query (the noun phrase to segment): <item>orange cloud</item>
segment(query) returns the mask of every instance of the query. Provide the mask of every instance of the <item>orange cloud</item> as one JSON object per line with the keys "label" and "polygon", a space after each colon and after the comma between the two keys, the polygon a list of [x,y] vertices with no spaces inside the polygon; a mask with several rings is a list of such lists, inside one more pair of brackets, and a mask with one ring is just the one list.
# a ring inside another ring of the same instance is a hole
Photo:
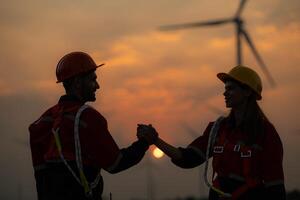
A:
{"label": "orange cloud", "polygon": [[8,96],[12,94],[13,94],[13,90],[9,84],[1,80],[0,81],[0,96]]}
{"label": "orange cloud", "polygon": [[213,48],[218,49],[222,49],[231,48],[233,46],[234,42],[234,38],[232,37],[230,38],[222,38],[224,39],[218,38],[212,39],[210,42],[210,46]]}
{"label": "orange cloud", "polygon": [[274,25],[268,25],[260,26],[256,27],[255,31],[254,33],[258,35],[258,39],[256,42],[261,50],[265,51],[269,51],[282,50],[286,49],[291,46],[299,47],[300,39],[300,25],[297,23],[290,23],[285,27],[280,29]]}

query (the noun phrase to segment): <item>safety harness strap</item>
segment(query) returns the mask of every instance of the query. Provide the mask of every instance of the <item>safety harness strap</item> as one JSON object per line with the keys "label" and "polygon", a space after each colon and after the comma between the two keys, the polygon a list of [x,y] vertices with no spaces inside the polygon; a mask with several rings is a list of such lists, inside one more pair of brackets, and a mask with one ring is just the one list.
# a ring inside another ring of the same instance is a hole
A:
{"label": "safety harness strap", "polygon": [[81,153],[81,148],[79,134],[79,121],[81,113],[87,108],[88,108],[88,105],[82,105],[77,112],[75,117],[74,130],[74,135],[75,149],[76,161],[77,167],[79,171],[79,175],[82,185],[84,188],[85,193],[89,193],[90,191],[89,184],[84,174],[83,169]]}
{"label": "safety harness strap", "polygon": [[76,180],[79,184],[83,186],[86,195],[88,196],[92,196],[92,189],[96,187],[100,181],[101,177],[100,170],[95,180],[91,183],[89,183],[84,173],[83,168],[81,153],[81,148],[79,134],[80,117],[82,113],[85,109],[89,107],[88,105],[84,104],[84,105],[80,107],[76,114],[75,118],[74,129],[75,154],[76,159],[76,163],[79,173],[79,178],[76,174],[65,159],[62,153],[62,147],[59,136],[59,128],[62,116],[63,111],[61,108],[59,111],[58,117],[55,119],[52,131],[54,135],[56,145],[60,156],[63,162]]}
{"label": "safety harness strap", "polygon": [[82,185],[81,182],[74,171],[68,163],[64,157],[62,153],[62,148],[58,133],[59,132],[59,128],[55,129],[57,130],[52,129],[52,132],[54,135],[55,140],[58,151],[61,159],[68,169],[79,184]]}
{"label": "safety harness strap", "polygon": [[226,193],[222,191],[216,187],[210,184],[208,180],[207,174],[209,162],[209,156],[212,151],[212,148],[215,142],[219,129],[221,123],[224,118],[225,117],[221,116],[215,121],[210,131],[209,136],[208,143],[206,151],[206,158],[204,174],[204,180],[207,186],[211,189],[218,193],[219,195],[223,197],[227,197],[230,198],[232,194]]}

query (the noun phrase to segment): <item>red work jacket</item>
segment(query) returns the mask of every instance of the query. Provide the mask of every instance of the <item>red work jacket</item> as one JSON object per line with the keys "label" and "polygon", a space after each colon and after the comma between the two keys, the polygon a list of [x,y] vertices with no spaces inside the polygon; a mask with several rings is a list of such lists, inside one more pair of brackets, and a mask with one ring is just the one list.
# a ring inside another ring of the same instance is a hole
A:
{"label": "red work jacket", "polygon": [[[251,150],[250,175],[251,177],[258,178],[261,182],[267,186],[270,186],[284,183],[284,176],[282,163],[283,159],[283,150],[282,143],[278,134],[273,125],[269,122],[265,120],[264,125],[264,135],[258,137],[255,143],[247,148]],[[230,128],[226,122],[222,122],[220,126],[215,144],[213,146],[214,151],[211,156],[213,156],[213,169],[219,177],[224,177],[231,178],[242,181],[246,179],[244,175],[243,157],[241,157],[241,147],[246,139],[245,135],[240,131],[235,131]],[[202,136],[193,141],[188,148],[192,148],[201,155],[205,155],[210,131],[212,127],[213,123],[210,123]],[[249,151],[245,151],[245,157],[246,153]],[[220,147],[226,147],[223,149]]]}
{"label": "red work jacket", "polygon": [[[83,104],[79,101],[69,100],[62,97],[56,106],[54,106],[49,109],[37,120],[31,124],[29,128],[30,134],[30,144],[32,155],[32,160],[34,168],[38,168],[47,162],[50,161],[60,160],[60,158],[52,131],[54,121],[59,117],[61,117],[59,124],[59,135],[62,146],[62,153],[66,160],[75,160],[74,128],[74,124],[75,116],[78,110]],[[83,111],[80,117],[79,130],[79,134],[81,146],[81,152],[84,165],[107,169],[112,166],[117,159],[120,153],[119,149],[109,132],[106,119],[101,114],[91,107],[89,107]]]}

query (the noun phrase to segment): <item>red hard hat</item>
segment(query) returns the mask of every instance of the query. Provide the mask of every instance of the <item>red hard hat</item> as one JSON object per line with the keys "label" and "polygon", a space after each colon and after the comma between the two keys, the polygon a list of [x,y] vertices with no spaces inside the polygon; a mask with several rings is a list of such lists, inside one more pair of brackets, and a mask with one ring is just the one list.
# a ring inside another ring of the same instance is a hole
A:
{"label": "red hard hat", "polygon": [[56,71],[57,83],[62,82],[67,79],[79,74],[95,69],[105,64],[96,65],[96,64],[92,58],[87,53],[81,52],[71,52],[61,58],[57,65]]}

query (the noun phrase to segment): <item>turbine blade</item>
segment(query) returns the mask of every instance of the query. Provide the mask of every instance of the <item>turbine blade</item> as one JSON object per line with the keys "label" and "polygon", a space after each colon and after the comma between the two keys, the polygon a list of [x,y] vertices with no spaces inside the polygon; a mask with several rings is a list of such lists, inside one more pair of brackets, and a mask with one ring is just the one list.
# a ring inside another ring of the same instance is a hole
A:
{"label": "turbine blade", "polygon": [[237,17],[241,15],[242,12],[244,7],[247,0],[241,0],[240,4],[235,16]]}
{"label": "turbine blade", "polygon": [[211,112],[216,114],[219,115],[224,115],[227,113],[225,111],[215,106],[210,104],[206,104],[207,109],[211,111]]}
{"label": "turbine blade", "polygon": [[236,52],[237,50],[236,54],[237,52],[237,64],[240,65],[241,65],[243,60],[242,59],[242,50],[241,37],[240,28],[238,25],[236,32],[237,32],[236,35],[236,43],[237,47]]}
{"label": "turbine blade", "polygon": [[196,28],[204,26],[211,26],[225,24],[231,22],[233,22],[233,19],[231,18],[229,19],[225,19],[217,20],[202,22],[189,23],[179,24],[167,25],[159,27],[159,29],[163,31],[176,30],[184,29],[189,28]]}
{"label": "turbine blade", "polygon": [[191,137],[194,138],[199,137],[199,133],[196,132],[198,131],[196,131],[192,128],[186,123],[182,123],[182,128],[186,130]]}
{"label": "turbine blade", "polygon": [[276,85],[276,84],[267,67],[259,54],[254,45],[254,44],[251,39],[248,33],[243,29],[242,28],[241,32],[244,36],[251,50],[259,64],[263,72],[267,78],[272,87],[275,87]]}

